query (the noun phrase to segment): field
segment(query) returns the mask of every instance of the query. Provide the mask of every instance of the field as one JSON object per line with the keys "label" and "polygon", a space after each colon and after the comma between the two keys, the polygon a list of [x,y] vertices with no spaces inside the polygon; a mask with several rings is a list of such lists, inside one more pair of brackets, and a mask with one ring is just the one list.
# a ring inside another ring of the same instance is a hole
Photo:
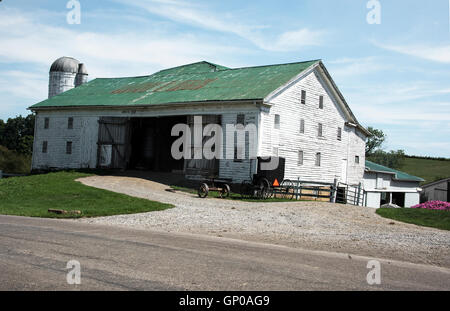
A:
{"label": "field", "polygon": [[407,223],[414,224],[427,227],[431,227],[446,230],[450,230],[450,211],[433,210],[419,209],[393,209],[381,208],[376,211],[377,214],[383,217]]}
{"label": "field", "polygon": [[[40,175],[2,179],[0,181],[0,214],[9,215],[52,218],[70,218],[89,217],[108,216],[112,215],[140,213],[155,211],[159,211],[173,207],[173,205],[156,202],[132,197],[104,190],[89,187],[75,181],[75,179],[92,175],[78,172],[59,172]],[[81,211],[82,215],[66,214],[56,214],[48,212],[48,208],[55,209],[59,209],[67,211]]]}
{"label": "field", "polygon": [[450,160],[439,160],[419,158],[406,158],[403,166],[399,170],[407,173],[412,175],[420,177],[426,180],[423,184],[428,183],[445,178],[450,177]]}

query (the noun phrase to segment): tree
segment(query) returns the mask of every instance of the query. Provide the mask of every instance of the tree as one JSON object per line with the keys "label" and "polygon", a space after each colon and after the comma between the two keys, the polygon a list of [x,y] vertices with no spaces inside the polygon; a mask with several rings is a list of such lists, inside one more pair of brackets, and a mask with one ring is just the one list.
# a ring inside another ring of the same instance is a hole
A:
{"label": "tree", "polygon": [[405,157],[405,154],[403,150],[401,150],[386,152],[381,150],[377,150],[368,157],[368,160],[393,169],[399,169],[403,166]]}
{"label": "tree", "polygon": [[31,155],[33,142],[35,117],[32,113],[26,117],[19,116],[15,118],[9,118],[6,123],[2,120],[0,120],[0,145],[4,146],[8,149],[24,155]]}
{"label": "tree", "polygon": [[368,131],[372,134],[368,139],[366,145],[366,156],[369,156],[375,152],[376,150],[381,149],[381,147],[385,141],[386,140],[386,136],[383,131],[372,127],[368,127]]}

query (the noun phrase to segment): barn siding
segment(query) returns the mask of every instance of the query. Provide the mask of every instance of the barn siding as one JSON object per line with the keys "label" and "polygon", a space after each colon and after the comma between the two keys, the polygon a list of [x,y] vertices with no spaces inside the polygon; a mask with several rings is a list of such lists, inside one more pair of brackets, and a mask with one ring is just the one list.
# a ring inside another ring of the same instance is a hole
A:
{"label": "barn siding", "polygon": [[[50,112],[41,112],[36,115],[36,128],[32,165],[32,169],[66,168],[95,168],[97,160],[97,151],[96,147],[98,132],[98,117],[78,116],[71,114],[63,115]],[[72,141],[72,154],[66,154],[66,142]],[[48,142],[47,154],[42,153],[42,145],[44,141]],[[73,116],[73,129],[68,129],[68,118]],[[49,118],[49,128],[44,130],[44,122],[45,118]]]}
{"label": "barn siding", "polygon": [[[252,123],[258,127],[258,113],[254,111],[243,111],[236,113],[226,113],[222,114],[222,127],[224,131],[224,159],[220,160],[219,167],[219,178],[231,179],[233,183],[240,183],[245,180],[250,180],[256,171],[255,160],[249,159],[249,147],[250,145],[248,140],[246,140],[245,147],[245,158],[240,162],[236,162],[232,159],[225,158],[227,151],[234,155],[234,146],[230,146],[226,144],[227,135],[226,134],[226,125],[229,124],[236,125],[237,115],[241,113],[245,115],[245,125]],[[257,143],[258,139],[256,139],[255,148],[258,148]]]}
{"label": "barn siding", "polygon": [[[286,157],[286,178],[328,182],[333,182],[335,178],[343,182],[351,184],[356,184],[362,181],[365,159],[365,137],[354,128],[345,126],[346,120],[343,113],[316,72],[312,72],[274,98],[269,103],[273,105],[269,111],[261,111],[262,136],[259,153],[264,156],[273,155],[274,148],[279,148],[279,157]],[[347,172],[347,180],[342,180],[342,159],[347,159],[348,163]],[[281,121],[280,129],[274,129],[275,115],[280,115]],[[298,165],[298,150],[304,151],[303,165]],[[317,152],[321,152],[321,167],[316,167],[315,158]],[[300,119],[305,119],[305,133],[300,133]],[[306,104],[301,103],[301,90],[306,90]],[[323,137],[318,137],[318,123],[323,124]],[[337,140],[338,126],[342,128],[342,141]],[[319,96],[323,96],[323,109],[319,109]],[[361,157],[359,165],[354,163],[355,154]]]}

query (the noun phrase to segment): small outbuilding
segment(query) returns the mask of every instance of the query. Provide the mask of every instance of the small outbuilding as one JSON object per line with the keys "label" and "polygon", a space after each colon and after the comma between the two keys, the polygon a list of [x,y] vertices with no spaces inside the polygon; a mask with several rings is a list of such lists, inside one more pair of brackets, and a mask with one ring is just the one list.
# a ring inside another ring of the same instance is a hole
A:
{"label": "small outbuilding", "polygon": [[422,200],[427,201],[439,201],[450,202],[450,177],[445,179],[444,179],[427,184],[422,186],[423,192],[422,190],[421,196],[422,194]]}
{"label": "small outbuilding", "polygon": [[375,208],[380,208],[382,205],[391,203],[403,207],[411,207],[420,203],[420,191],[421,193],[420,183],[424,181],[424,179],[396,170],[366,160],[365,165],[364,179],[365,201],[365,206]]}

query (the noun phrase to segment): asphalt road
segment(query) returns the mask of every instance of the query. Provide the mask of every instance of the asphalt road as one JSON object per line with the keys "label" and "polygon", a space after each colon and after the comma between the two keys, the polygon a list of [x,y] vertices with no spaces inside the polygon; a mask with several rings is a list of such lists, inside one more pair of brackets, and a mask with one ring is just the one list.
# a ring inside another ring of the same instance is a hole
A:
{"label": "asphalt road", "polygon": [[[369,271],[367,264],[369,260],[374,259],[352,255],[295,249],[286,247],[210,237],[156,232],[78,223],[70,221],[0,216],[0,290],[252,290],[256,291],[265,290],[450,290],[450,269],[385,260],[381,260],[381,285],[368,285],[366,278]],[[69,285],[66,280],[67,264],[71,260],[78,260],[81,266],[81,285]]]}

